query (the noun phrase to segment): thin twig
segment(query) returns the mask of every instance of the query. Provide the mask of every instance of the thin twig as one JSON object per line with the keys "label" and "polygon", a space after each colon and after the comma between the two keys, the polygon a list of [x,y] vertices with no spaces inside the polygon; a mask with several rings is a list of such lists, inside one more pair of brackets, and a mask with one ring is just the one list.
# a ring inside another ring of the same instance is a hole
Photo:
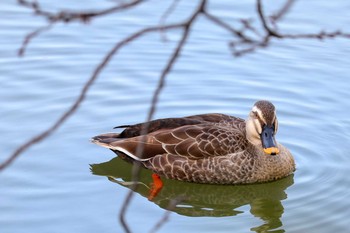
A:
{"label": "thin twig", "polygon": [[[177,6],[180,1],[181,0],[174,0],[164,13],[162,15],[159,21],[160,26],[161,25],[165,24],[165,20],[166,22],[167,17],[169,17],[171,13],[175,10]],[[163,41],[167,41],[166,35],[165,35],[164,31],[161,30],[160,33],[162,37],[162,39]]]}
{"label": "thin twig", "polygon": [[31,2],[24,0],[17,0],[17,2],[21,5],[32,9],[36,15],[44,16],[47,20],[51,21],[60,22],[58,21],[65,22],[70,22],[74,20],[79,20],[83,22],[87,22],[94,17],[99,16],[101,16],[113,13],[130,8],[131,8],[145,1],[146,0],[136,0],[126,3],[125,3],[109,8],[103,10],[91,11],[90,12],[86,11],[79,12],[69,11],[66,10],[55,13],[43,10],[40,6],[39,3],[35,2],[36,1]]}
{"label": "thin twig", "polygon": [[263,7],[261,1],[262,0],[257,0],[257,11],[261,22],[263,26],[263,27],[268,34],[267,36],[273,36],[278,38],[282,37],[280,35],[269,27],[266,21],[263,11]]}
{"label": "thin twig", "polygon": [[328,32],[322,31],[318,33],[298,34],[281,34],[282,37],[286,39],[325,39],[329,38],[329,39],[337,37],[341,37],[349,39],[350,37],[350,33],[345,33],[339,30],[337,30],[333,32]]}
{"label": "thin twig", "polygon": [[251,21],[253,20],[250,19],[241,19],[240,22],[242,23],[243,27],[242,33],[244,30],[248,30],[255,34],[257,37],[262,38],[262,36],[256,28],[251,25]]}
{"label": "thin twig", "polygon": [[[322,31],[318,33],[298,34],[279,34],[281,39],[320,39],[318,40],[326,39],[330,39],[342,37],[343,38],[350,39],[350,33],[345,33],[339,30],[337,30],[333,32],[326,32]],[[256,49],[263,48],[267,47],[271,39],[271,36],[266,36],[265,39],[255,44],[253,44],[249,47],[244,49],[239,50],[235,49],[234,44],[232,47],[232,54],[237,57],[256,51]]]}
{"label": "thin twig", "polygon": [[34,1],[30,2],[25,0],[17,0],[17,3],[22,6],[26,7],[30,9],[37,15],[43,16],[44,17],[48,19],[49,19],[52,14],[53,13],[51,13],[47,11],[42,10],[38,2]]}
{"label": "thin twig", "polygon": [[269,17],[273,23],[274,23],[279,20],[283,18],[290,10],[292,6],[295,2],[295,0],[286,0],[285,4],[281,7],[281,9],[274,14]]}
{"label": "thin twig", "polygon": [[240,31],[235,29],[228,24],[223,21],[217,17],[206,11],[205,12],[204,10],[203,15],[207,17],[207,19],[208,19],[214,23],[230,32],[244,41],[249,43],[254,41],[245,35]]}
{"label": "thin twig", "polygon": [[237,50],[234,45],[232,47],[231,45],[233,52],[232,50],[232,54],[236,57],[239,57],[249,53],[255,52],[258,48],[263,48],[267,47],[269,41],[267,40],[271,37],[265,37],[265,40],[263,40],[254,44],[251,44],[251,46],[247,48],[243,49]]}
{"label": "thin twig", "polygon": [[50,23],[46,25],[37,29],[26,35],[21,46],[18,51],[18,56],[23,56],[26,50],[27,46],[33,38],[37,36],[41,33],[48,30],[53,26],[54,22],[55,21],[51,21],[52,22],[48,22]]}

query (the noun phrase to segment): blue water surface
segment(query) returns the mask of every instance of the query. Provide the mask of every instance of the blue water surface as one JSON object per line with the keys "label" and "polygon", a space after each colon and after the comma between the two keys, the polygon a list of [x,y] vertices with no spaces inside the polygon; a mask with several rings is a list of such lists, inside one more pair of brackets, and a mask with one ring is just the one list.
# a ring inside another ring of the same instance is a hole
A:
{"label": "blue water surface", "polygon": [[[264,184],[247,188],[217,187],[217,193],[210,187],[171,183],[175,188],[213,194],[228,206],[237,202],[231,215],[227,209],[219,216],[185,214],[180,210],[194,209],[194,202],[183,203],[179,210],[171,213],[168,221],[160,228],[159,232],[263,232],[275,230],[279,232],[347,232],[350,213],[349,143],[350,121],[347,112],[350,107],[349,94],[350,38],[323,39],[273,40],[269,47],[238,58],[233,57],[228,44],[233,40],[230,33],[201,17],[195,23],[181,56],[166,79],[166,84],[160,96],[154,118],[183,116],[202,113],[219,112],[245,118],[256,99],[268,99],[276,105],[279,122],[277,140],[288,147],[296,158],[297,170],[293,176],[280,183]],[[64,125],[44,141],[28,149],[9,167],[0,173],[0,220],[1,232],[123,232],[118,215],[129,189],[106,179],[107,172],[99,170],[95,176],[90,171],[90,164],[102,164],[112,159],[114,154],[89,142],[91,136],[110,131],[116,125],[137,123],[145,120],[158,79],[181,34],[181,29],[163,33],[150,33],[124,47],[113,59],[103,71],[78,110]],[[68,24],[59,23],[30,42],[24,57],[18,58],[17,53],[26,34],[46,24],[47,22],[13,0],[0,2],[0,158],[3,162],[17,147],[49,127],[69,108],[78,96],[83,86],[106,53],[120,40],[143,27],[159,24],[163,13],[172,1],[147,1],[134,9],[96,19],[86,25],[76,22]],[[283,33],[307,33],[339,30],[350,32],[349,1],[298,1],[278,25]],[[125,216],[132,232],[150,232],[165,212],[161,202],[149,202],[141,192],[135,194]],[[254,1],[235,2],[227,1],[209,2],[209,10],[226,22],[238,27],[240,18],[249,18],[259,26]],[[40,6],[51,11],[66,9],[79,10],[102,9],[115,5],[114,1],[55,1],[42,0]],[[197,6],[198,2],[180,1],[165,22],[176,22],[186,19]],[[215,208],[206,206],[209,201],[197,195],[200,212],[212,213]],[[265,10],[271,14],[282,5],[283,1],[264,2]],[[238,199],[249,194],[254,195],[248,200]],[[276,198],[268,199],[264,191]]]}

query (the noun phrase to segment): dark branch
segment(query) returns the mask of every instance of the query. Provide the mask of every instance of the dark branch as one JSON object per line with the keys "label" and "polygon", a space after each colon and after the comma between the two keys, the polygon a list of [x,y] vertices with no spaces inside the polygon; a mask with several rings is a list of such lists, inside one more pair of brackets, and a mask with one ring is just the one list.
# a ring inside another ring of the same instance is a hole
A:
{"label": "dark branch", "polygon": [[26,50],[27,46],[33,38],[37,36],[41,33],[48,30],[53,26],[54,22],[53,21],[48,24],[42,27],[37,29],[30,33],[25,37],[21,46],[19,50],[18,51],[18,56],[23,56]]}
{"label": "dark branch", "polygon": [[[330,39],[342,37],[343,38],[350,39],[350,33],[345,33],[341,31],[337,30],[333,32],[326,32],[322,31],[318,33],[298,34],[280,34],[280,39],[321,39],[319,40],[326,39]],[[251,44],[251,46],[247,48],[239,50],[236,50],[234,45],[231,46],[232,51],[233,55],[238,57],[246,54],[254,52],[258,49],[267,47],[271,39],[271,36],[266,36],[263,40],[254,44]]]}
{"label": "dark branch", "polygon": [[[167,17],[176,9],[177,5],[180,1],[181,0],[174,0],[172,3],[162,15],[159,21],[160,26],[161,25],[165,24]],[[162,30],[161,33],[163,41],[166,41],[167,40],[164,32]]]}
{"label": "dark branch", "polygon": [[292,6],[295,2],[295,0],[286,0],[285,4],[283,5],[279,11],[269,17],[272,22],[274,23],[283,18],[290,10]]}
{"label": "dark branch", "polygon": [[143,0],[135,0],[128,3],[124,3],[113,7],[102,10],[86,12],[82,12],[66,11],[66,10],[55,13],[43,10],[37,2],[31,2],[24,0],[18,0],[19,4],[28,8],[32,9],[35,14],[38,15],[45,17],[47,20],[55,22],[70,22],[76,20],[84,22],[84,23],[89,21],[93,18],[97,16],[101,16],[113,13],[131,8],[145,1]]}
{"label": "dark branch", "polygon": [[279,38],[281,37],[278,33],[272,30],[268,25],[263,12],[263,7],[261,1],[262,0],[257,0],[257,11],[261,22],[263,26],[263,27],[268,34],[268,36],[273,36]]}
{"label": "dark branch", "polygon": [[217,17],[213,15],[206,11],[203,12],[203,13],[207,18],[208,19],[219,26],[230,32],[234,35],[239,38],[244,42],[250,43],[254,41],[248,37],[243,33],[240,31],[235,29],[228,24],[223,21]]}
{"label": "dark branch", "polygon": [[339,30],[337,30],[333,32],[328,32],[322,31],[318,33],[312,34],[313,33],[303,34],[281,34],[282,38],[289,39],[321,39],[319,40],[325,39],[329,39],[337,37],[341,37],[345,38],[350,39],[350,33],[345,33]]}
{"label": "dark branch", "polygon": [[42,10],[38,2],[35,1],[31,2],[24,0],[17,0],[18,4],[28,8],[32,10],[36,15],[39,15],[44,17],[48,19],[49,19],[52,13],[51,13],[47,11]]}
{"label": "dark branch", "polygon": [[250,19],[241,19],[240,22],[242,23],[243,27],[242,32],[246,31],[250,31],[255,34],[258,38],[262,38],[262,36],[256,28],[252,26],[252,20]]}

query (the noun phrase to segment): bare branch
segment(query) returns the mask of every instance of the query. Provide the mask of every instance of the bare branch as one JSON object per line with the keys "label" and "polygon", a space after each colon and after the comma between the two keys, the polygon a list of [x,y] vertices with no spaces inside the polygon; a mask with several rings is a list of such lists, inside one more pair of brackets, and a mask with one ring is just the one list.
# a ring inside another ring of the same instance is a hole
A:
{"label": "bare branch", "polygon": [[48,19],[50,18],[51,13],[46,11],[42,10],[39,4],[35,1],[31,2],[24,0],[17,0],[18,4],[33,10],[33,12],[37,15],[39,15],[44,17]]}
{"label": "bare branch", "polygon": [[211,21],[221,27],[222,27],[236,36],[242,40],[242,41],[247,42],[252,42],[254,41],[245,35],[240,31],[235,29],[228,24],[223,21],[217,17],[213,15],[206,11],[204,11],[203,14],[204,15]]}
{"label": "bare branch", "polygon": [[[162,25],[164,24],[168,16],[176,9],[177,5],[180,1],[181,0],[174,0],[170,6],[168,8],[162,15],[160,19],[159,24]],[[160,32],[162,36],[163,41],[166,41],[167,39],[165,33],[162,31],[160,31]]]}
{"label": "bare branch", "polygon": [[17,0],[19,4],[26,7],[31,8],[36,15],[44,16],[47,20],[57,22],[70,22],[74,20],[78,20],[84,22],[84,23],[90,21],[93,17],[106,15],[130,8],[131,8],[145,1],[143,0],[134,0],[128,3],[124,3],[113,7],[102,10],[86,12],[82,11],[83,12],[66,11],[66,10],[55,13],[43,10],[37,2],[30,2],[26,0]]}
{"label": "bare branch", "polygon": [[266,21],[263,11],[263,7],[261,1],[262,0],[257,0],[257,11],[261,22],[263,26],[263,27],[267,33],[269,37],[270,36],[273,36],[278,38],[282,37],[280,35],[269,27]]}
{"label": "bare branch", "polygon": [[251,21],[253,20],[249,19],[241,19],[240,22],[242,23],[243,27],[242,33],[243,32],[246,30],[250,31],[256,35],[257,37],[262,38],[262,36],[256,28],[252,26]]}
{"label": "bare branch", "polygon": [[320,39],[320,40],[329,38],[341,37],[345,38],[350,39],[350,33],[345,33],[339,30],[337,30],[333,32],[329,32],[321,31],[322,32],[311,34],[313,33],[303,34],[281,34],[282,38],[291,39]]}
{"label": "bare branch", "polygon": [[270,37],[265,37],[265,40],[251,44],[251,46],[247,48],[238,50],[236,49],[235,44],[233,45],[231,45],[232,53],[235,57],[239,57],[249,53],[255,52],[256,50],[260,48],[264,48],[267,47],[269,40]]}
{"label": "bare branch", "polygon": [[22,44],[18,51],[18,56],[24,56],[24,54],[26,50],[27,46],[33,38],[37,36],[41,33],[48,30],[53,26],[54,22],[55,21],[51,21],[50,23],[44,26],[39,28],[28,34],[26,36],[24,39]]}
{"label": "bare branch", "polygon": [[269,17],[272,22],[274,23],[281,19],[288,13],[292,6],[295,2],[295,0],[286,0],[285,4],[283,5],[279,11]]}
{"label": "bare branch", "polygon": [[[330,39],[340,37],[350,39],[350,33],[345,33],[341,31],[337,30],[333,32],[326,32],[322,31],[319,33],[299,34],[280,34],[280,39],[321,39],[319,40],[326,39]],[[253,44],[249,47],[245,49],[237,50],[235,49],[235,45],[231,45],[232,52],[234,56],[238,57],[255,51],[256,49],[263,48],[267,47],[271,39],[271,36],[266,36],[265,39],[257,43]]]}

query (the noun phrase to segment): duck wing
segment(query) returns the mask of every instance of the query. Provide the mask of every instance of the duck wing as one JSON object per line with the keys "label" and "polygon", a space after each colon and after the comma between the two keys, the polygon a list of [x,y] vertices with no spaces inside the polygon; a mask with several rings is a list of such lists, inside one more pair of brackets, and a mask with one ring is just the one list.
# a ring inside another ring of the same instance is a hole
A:
{"label": "duck wing", "polygon": [[181,126],[188,125],[196,125],[206,123],[218,123],[223,121],[227,121],[238,120],[236,119],[242,120],[242,119],[223,114],[215,113],[209,114],[204,114],[178,118],[168,118],[153,120],[148,122],[131,125],[124,125],[113,127],[116,128],[126,128],[117,136],[120,138],[129,138],[141,135],[143,127],[148,126],[148,130],[146,134],[154,132],[161,129],[173,129]]}
{"label": "duck wing", "polygon": [[[135,160],[144,161],[161,154],[170,154],[178,156],[185,157],[192,159],[200,159],[215,156],[226,155],[230,153],[235,153],[244,150],[246,143],[244,127],[246,123],[242,119],[221,114],[204,114],[181,118],[173,118],[161,119],[149,122],[149,132],[145,135],[141,135],[141,130],[145,123],[129,126],[123,126],[127,128],[121,134],[106,134],[97,136],[93,138],[93,142],[104,147],[106,147],[116,152],[121,152]],[[143,151],[142,155],[137,155],[137,148],[140,143],[143,147]]]}

